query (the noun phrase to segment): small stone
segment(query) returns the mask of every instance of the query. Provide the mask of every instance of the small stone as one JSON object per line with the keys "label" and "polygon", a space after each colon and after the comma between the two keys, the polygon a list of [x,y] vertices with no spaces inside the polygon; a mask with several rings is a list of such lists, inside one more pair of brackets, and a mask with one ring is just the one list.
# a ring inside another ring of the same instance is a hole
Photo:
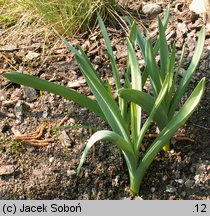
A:
{"label": "small stone", "polygon": [[50,164],[51,163],[54,161],[54,157],[50,157],[49,160]]}
{"label": "small stone", "polygon": [[88,171],[85,171],[85,178],[88,178],[89,176],[89,175]]}
{"label": "small stone", "polygon": [[194,179],[195,181],[195,185],[199,185],[201,181],[200,180],[200,175],[195,175]]}
{"label": "small stone", "polygon": [[68,177],[72,176],[76,175],[76,174],[75,170],[67,170],[67,176],[70,176]]}
{"label": "small stone", "polygon": [[47,118],[48,114],[47,110],[46,112],[45,110],[42,114],[43,119],[44,118]]}
{"label": "small stone", "polygon": [[28,102],[32,102],[36,100],[38,97],[37,91],[34,89],[30,87],[23,86],[24,97],[25,97]]}
{"label": "small stone", "polygon": [[29,51],[27,55],[26,54],[25,58],[27,61],[31,61],[31,60],[35,59],[40,56],[40,54],[32,51]]}
{"label": "small stone", "polygon": [[94,188],[92,188],[91,191],[93,196],[95,196],[97,192],[98,191]]}
{"label": "small stone", "polygon": [[147,5],[143,6],[142,11],[144,14],[151,16],[151,15],[155,15],[161,13],[162,9],[161,8],[158,4],[152,4],[154,3],[150,4],[145,4]]}
{"label": "small stone", "polygon": [[156,189],[155,187],[151,187],[151,192],[154,193]]}
{"label": "small stone", "polygon": [[174,152],[174,149],[171,149],[170,152],[172,154],[174,154],[175,150]]}
{"label": "small stone", "polygon": [[0,47],[0,51],[13,51],[18,50],[17,44],[10,44]]}
{"label": "small stone", "polygon": [[86,81],[83,77],[79,77],[78,79],[74,81],[68,82],[67,86],[71,88],[78,88],[86,85]]}
{"label": "small stone", "polygon": [[184,197],[186,196],[186,192],[184,191],[180,194]]}
{"label": "small stone", "polygon": [[180,178],[180,172],[181,171],[177,170],[176,169],[175,174],[176,179]]}
{"label": "small stone", "polygon": [[184,184],[184,180],[183,179],[179,179],[175,181],[177,181],[177,183],[182,184]]}
{"label": "small stone", "polygon": [[166,181],[168,179],[167,175],[164,175],[162,178],[163,181]]}
{"label": "small stone", "polygon": [[186,72],[187,71],[183,68],[180,68],[179,73],[180,76],[183,77],[185,76]]}
{"label": "small stone", "polygon": [[61,134],[59,135],[59,139],[63,145],[63,146],[67,147],[71,147],[72,143],[71,139],[69,137],[66,132],[67,131],[61,131]]}
{"label": "small stone", "polygon": [[171,185],[167,185],[166,188],[166,192],[171,193],[173,193],[177,191],[177,189],[175,187]]}
{"label": "small stone", "polygon": [[16,119],[17,124],[18,124],[22,123],[23,119],[23,103],[20,99],[15,106],[15,113],[17,120]]}
{"label": "small stone", "polygon": [[195,168],[194,167],[190,167],[190,172],[193,173],[195,172]]}
{"label": "small stone", "polygon": [[9,175],[14,173],[15,171],[15,169],[13,165],[1,165],[0,168],[0,176],[3,175]]}
{"label": "small stone", "polygon": [[135,200],[142,200],[144,199],[140,196],[136,196],[132,199]]}
{"label": "small stone", "polygon": [[191,188],[194,184],[194,181],[189,179],[185,181],[185,185],[187,188]]}

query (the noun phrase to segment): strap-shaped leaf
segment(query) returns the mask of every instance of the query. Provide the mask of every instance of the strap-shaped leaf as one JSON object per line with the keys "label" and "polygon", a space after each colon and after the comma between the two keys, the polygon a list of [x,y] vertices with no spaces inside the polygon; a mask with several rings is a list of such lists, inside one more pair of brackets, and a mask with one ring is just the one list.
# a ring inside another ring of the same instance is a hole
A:
{"label": "strap-shaped leaf", "polygon": [[5,77],[13,82],[17,83],[21,85],[28,86],[33,88],[36,89],[53,93],[57,95],[59,95],[69,100],[71,100],[78,104],[83,106],[92,111],[104,119],[104,117],[103,113],[98,105],[96,101],[94,101],[72,89],[44,80],[37,78],[33,76],[24,74],[19,72],[8,72],[3,74]]}
{"label": "strap-shaped leaf", "polygon": [[155,116],[158,111],[161,104],[164,99],[168,89],[169,81],[169,75],[167,75],[164,82],[159,94],[153,106],[149,116],[143,126],[140,133],[138,141],[136,147],[135,151],[136,153],[139,152],[140,148],[141,145],[144,137]]}
{"label": "strap-shaped leaf", "polygon": [[129,139],[129,133],[124,120],[121,115],[120,111],[117,105],[112,96],[111,97],[105,87],[98,82],[97,78],[92,74],[96,73],[90,69],[88,66],[85,60],[80,56],[76,56],[76,58],[85,77],[88,84],[96,98],[97,101],[106,119],[113,131],[114,131],[123,137],[128,141]]}
{"label": "strap-shaped leaf", "polygon": [[[140,72],[140,70],[138,60],[135,53],[133,46],[129,39],[127,39],[128,55],[129,62],[130,66],[131,74],[131,88],[134,89],[141,91],[142,91],[141,70]],[[133,143],[136,143],[141,129],[141,107],[134,103],[131,103],[131,125],[132,137]]]}
{"label": "strap-shaped leaf", "polygon": [[191,62],[189,67],[186,72],[186,73],[182,79],[180,84],[177,90],[171,105],[169,112],[169,119],[173,117],[174,113],[177,108],[180,101],[190,82],[191,81],[197,67],[202,53],[205,41],[205,27],[202,27],[202,28],[199,35],[198,40],[194,54]]}
{"label": "strap-shaped leaf", "polygon": [[155,56],[150,40],[149,42],[149,39],[146,43],[146,54],[145,52],[146,58],[146,67],[152,83],[151,82],[154,92],[154,94],[157,98],[158,93],[159,93],[161,88],[161,84],[163,77],[162,78],[158,67],[156,63]]}
{"label": "strap-shaped leaf", "polygon": [[158,16],[159,35],[160,51],[160,69],[161,67],[160,71],[162,74],[165,79],[165,77],[168,71],[169,54],[167,42],[165,34],[165,30],[161,20]]}
{"label": "strap-shaped leaf", "polygon": [[111,45],[110,38],[109,40],[108,34],[103,21],[100,15],[98,13],[98,20],[101,31],[103,35],[103,39],[104,38],[107,49],[108,54],[111,62],[113,75],[115,80],[116,87],[117,89],[121,88],[120,79],[118,70],[117,66],[113,52]]}
{"label": "strap-shaped leaf", "polygon": [[[170,9],[169,4],[166,9],[164,19],[162,23],[164,28],[164,32],[165,32],[169,21],[170,11]],[[154,50],[155,56],[158,52],[160,43],[159,42],[160,38],[159,36],[154,46]]]}
{"label": "strap-shaped leaf", "polygon": [[165,97],[165,101],[167,112],[168,114],[168,110],[170,106],[173,96],[174,90],[175,92],[175,87],[176,81],[173,79],[175,79],[174,75],[175,77],[174,71],[175,73],[175,62],[176,52],[176,48],[175,43],[174,43],[171,53],[169,61],[168,69],[169,79],[169,84],[167,96]]}
{"label": "strap-shaped leaf", "polygon": [[[130,89],[120,89],[118,92],[119,96],[123,98],[128,101],[130,101],[137,104],[143,108],[143,110],[149,114],[150,114],[155,103],[155,98],[150,95],[147,93],[136,90]],[[155,122],[157,123],[158,127],[163,128],[167,124],[168,120],[166,111],[163,106],[160,106],[154,118]]]}
{"label": "strap-shaped leaf", "polygon": [[77,170],[77,174],[79,174],[82,166],[89,151],[94,144],[99,141],[104,140],[109,141],[113,144],[117,146],[123,152],[128,168],[130,174],[133,174],[137,167],[136,158],[136,157],[131,146],[131,143],[128,142],[116,133],[112,131],[105,130],[101,130],[93,134],[89,140],[84,150]]}
{"label": "strap-shaped leaf", "polygon": [[[136,28],[136,32],[137,36],[136,34],[137,41],[139,46],[144,59],[145,59],[145,51],[146,39],[143,34],[142,34],[138,28]],[[134,20],[129,17],[128,16],[128,21],[131,27],[134,25],[132,24],[136,22]]]}
{"label": "strap-shaped leaf", "polygon": [[[156,156],[161,150],[165,144],[174,134],[189,118],[195,110],[199,104],[203,95],[205,87],[205,78],[203,78],[198,84],[188,99],[183,106],[173,118],[169,122],[166,126],[161,132],[159,136],[155,139],[150,148],[149,148],[140,162],[140,164],[135,174],[137,180],[136,185],[140,185],[144,175],[146,171],[149,167]],[[136,189],[138,193],[138,188],[136,188]]]}

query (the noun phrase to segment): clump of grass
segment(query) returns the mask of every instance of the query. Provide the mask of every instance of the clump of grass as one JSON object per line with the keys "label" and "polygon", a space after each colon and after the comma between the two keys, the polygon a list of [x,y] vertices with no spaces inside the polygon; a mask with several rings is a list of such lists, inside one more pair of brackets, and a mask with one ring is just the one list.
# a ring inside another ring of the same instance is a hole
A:
{"label": "clump of grass", "polygon": [[36,0],[38,1],[30,0],[26,0],[31,6],[35,8],[39,15],[44,18],[45,22],[55,28],[59,33],[68,35],[72,36],[79,31],[85,31],[96,24],[96,13],[99,12],[103,17],[114,16],[116,13],[116,9],[118,5],[116,0],[58,0]]}
{"label": "clump of grass", "polygon": [[29,5],[28,0],[0,0],[0,26],[2,30],[0,35],[4,38],[4,41],[8,41],[11,43],[19,41],[23,38],[27,37],[31,39],[35,38],[40,34],[44,36],[49,33],[50,29],[47,26],[43,25],[43,21],[37,13],[34,13],[34,9],[32,9],[30,3]]}
{"label": "clump of grass", "polygon": [[3,27],[7,27],[15,24],[16,22],[20,17],[20,11],[22,8],[20,9],[20,1],[8,0],[0,0],[0,25]]}
{"label": "clump of grass", "polygon": [[[20,37],[20,35],[31,35],[32,32],[34,36],[41,33],[39,32],[49,32],[52,27],[57,30],[60,34],[64,34],[69,36],[73,36],[79,32],[83,32],[87,30],[92,28],[96,23],[96,17],[97,11],[104,19],[110,17],[110,21],[115,20],[122,23],[122,20],[118,14],[120,10],[122,13],[122,7],[118,4],[118,0],[50,0],[36,0],[38,1],[30,0],[0,0],[0,26],[4,29],[9,30],[10,39],[13,38]],[[46,29],[43,31],[44,27]]]}

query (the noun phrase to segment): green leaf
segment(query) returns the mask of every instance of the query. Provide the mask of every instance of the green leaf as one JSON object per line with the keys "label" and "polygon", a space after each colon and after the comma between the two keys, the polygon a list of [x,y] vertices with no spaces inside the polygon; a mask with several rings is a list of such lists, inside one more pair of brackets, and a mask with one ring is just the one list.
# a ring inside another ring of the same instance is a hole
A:
{"label": "green leaf", "polygon": [[[131,88],[134,89],[141,91],[142,91],[142,87],[141,74],[137,58],[132,44],[129,39],[127,39],[128,55],[130,65],[131,75]],[[132,103],[131,106],[131,125],[132,137],[133,143],[136,143],[137,140],[141,129],[141,107],[137,105],[134,103]]]}
{"label": "green leaf", "polygon": [[198,40],[194,54],[194,55],[191,62],[189,67],[186,72],[185,76],[183,77],[174,97],[169,111],[169,119],[173,117],[174,113],[177,108],[180,101],[190,82],[191,81],[197,67],[202,53],[205,41],[205,27],[202,27],[202,28],[199,35]]}
{"label": "green leaf", "polygon": [[[138,28],[134,29],[136,30],[136,35],[137,41],[141,51],[143,57],[145,60],[145,51],[146,39],[143,34],[142,34]],[[135,23],[132,18],[128,17],[128,22],[132,29],[133,23]],[[132,36],[131,35],[130,39],[132,42],[131,38]],[[132,35],[132,33],[130,34]]]}
{"label": "green leaf", "polygon": [[76,56],[77,61],[79,64],[85,77],[88,84],[96,98],[97,101],[106,119],[113,131],[124,137],[128,142],[129,138],[129,133],[125,122],[121,115],[121,113],[115,101],[112,96],[110,96],[104,85],[100,84],[95,76],[92,74],[96,73],[89,68],[88,67],[87,62],[82,57],[78,56]]}
{"label": "green leaf", "polygon": [[151,44],[149,40],[146,43],[146,63],[147,63],[146,67],[151,80],[151,82],[154,92],[155,97],[157,97],[158,93],[160,92],[161,86],[162,81],[163,77],[162,78],[158,67],[156,63],[154,52]]}
{"label": "green leaf", "polygon": [[[164,28],[164,32],[165,32],[169,21],[170,11],[170,9],[169,4],[166,9],[164,19],[162,23]],[[155,55],[158,53],[160,42],[159,43],[160,38],[159,36],[156,42],[154,47],[154,51]]]}
{"label": "green leaf", "polygon": [[164,79],[166,75],[168,70],[169,54],[167,42],[165,34],[165,30],[163,25],[159,17],[158,17],[159,33],[160,52],[160,63],[161,67],[160,71],[163,75]]}
{"label": "green leaf", "polygon": [[137,34],[137,28],[136,23],[137,22],[133,21],[133,24],[132,24],[129,36],[129,40],[131,43],[134,48],[135,46],[135,45]]}
{"label": "green leaf", "polygon": [[136,153],[139,152],[140,148],[141,145],[144,137],[150,125],[155,117],[155,116],[158,111],[161,104],[164,99],[168,89],[169,81],[169,75],[167,75],[164,82],[159,94],[156,100],[155,101],[154,106],[153,104],[152,109],[149,116],[143,126],[140,133],[138,141],[136,147]]}
{"label": "green leaf", "polygon": [[148,169],[152,162],[163,147],[170,139],[175,133],[189,118],[195,110],[199,104],[204,93],[205,85],[205,78],[203,78],[198,84],[188,99],[183,106],[173,118],[169,122],[159,135],[154,141],[143,157],[137,170],[135,174],[136,180],[138,181],[134,184],[136,185],[140,185],[144,175],[147,169]]}
{"label": "green leaf", "polygon": [[[123,98],[128,101],[130,101],[137,104],[143,108],[143,110],[149,114],[151,113],[153,106],[154,108],[155,101],[156,99],[147,93],[136,90],[130,89],[120,89],[118,92],[119,96]],[[155,114],[154,119],[158,126],[159,127],[163,128],[167,123],[168,121],[168,119],[166,111],[162,105],[161,105],[157,111],[156,116]]]}
{"label": "green leaf", "polygon": [[117,146],[123,152],[128,168],[130,173],[133,173],[137,166],[136,161],[136,157],[131,146],[131,143],[128,142],[116,133],[112,131],[105,130],[101,130],[93,134],[87,144],[80,160],[80,162],[77,170],[77,174],[79,174],[82,166],[89,151],[94,144],[99,141],[104,140],[109,141],[113,144]]}
{"label": "green leaf", "polygon": [[101,31],[103,35],[103,39],[104,38],[107,49],[108,55],[110,59],[112,67],[112,70],[115,81],[116,87],[117,89],[121,88],[120,79],[118,70],[117,66],[113,52],[111,45],[110,38],[109,40],[108,34],[103,21],[100,15],[98,13],[98,20]]}
{"label": "green leaf", "polygon": [[36,89],[53,93],[57,95],[59,95],[69,100],[71,100],[78,104],[83,106],[92,111],[104,119],[104,117],[103,113],[98,105],[96,101],[94,101],[72,89],[44,80],[35,77],[30,75],[23,74],[19,72],[7,72],[2,75],[11,81],[18,84],[31,87],[35,89]]}
{"label": "green leaf", "polygon": [[175,74],[174,76],[175,65],[176,49],[175,43],[174,43],[171,53],[171,54],[168,67],[169,80],[169,84],[168,91],[167,95],[165,99],[165,103],[167,108],[167,112],[168,114],[168,110],[170,106],[173,96],[173,94],[175,90],[175,86],[176,82],[174,79]]}

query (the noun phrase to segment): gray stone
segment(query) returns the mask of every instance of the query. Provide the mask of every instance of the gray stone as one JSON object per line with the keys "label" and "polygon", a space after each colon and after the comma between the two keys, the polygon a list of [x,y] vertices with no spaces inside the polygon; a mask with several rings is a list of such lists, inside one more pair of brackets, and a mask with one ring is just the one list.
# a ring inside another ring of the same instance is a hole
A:
{"label": "gray stone", "polygon": [[183,77],[184,77],[187,71],[183,68],[180,68],[179,73],[180,76]]}
{"label": "gray stone", "polygon": [[75,170],[67,170],[67,176],[70,176],[68,177],[72,176],[76,175],[76,174]]}
{"label": "gray stone", "polygon": [[171,193],[173,193],[177,191],[177,189],[175,187],[171,185],[167,185],[166,188],[166,192]]}
{"label": "gray stone", "polygon": [[43,119],[44,118],[47,118],[48,114],[47,110],[46,112],[45,110],[42,114]]}
{"label": "gray stone", "polygon": [[142,11],[144,14],[149,15],[149,16],[158,14],[162,11],[161,7],[157,4],[152,4],[154,3],[150,4],[145,4],[147,5],[143,6]]}
{"label": "gray stone", "polygon": [[50,164],[51,163],[54,161],[54,157],[50,157],[49,160]]}
{"label": "gray stone", "polygon": [[189,179],[188,178],[185,182],[185,187],[190,188],[194,185],[194,181]]}
{"label": "gray stone", "polygon": [[0,51],[13,51],[18,50],[18,48],[17,44],[10,44],[0,47]]}
{"label": "gray stone", "polygon": [[63,145],[63,146],[67,147],[71,147],[72,143],[71,139],[69,137],[66,132],[66,131],[63,130],[63,132],[62,130],[60,136],[59,134],[59,139]]}
{"label": "gray stone", "polygon": [[77,88],[82,87],[86,85],[86,80],[82,77],[80,77],[76,80],[68,82],[67,86],[71,88]]}
{"label": "gray stone", "polygon": [[154,193],[156,189],[155,187],[151,187],[151,192]]}
{"label": "gray stone", "polygon": [[29,51],[27,55],[26,54],[25,58],[27,61],[31,61],[31,60],[35,59],[40,56],[40,54],[32,51]]}
{"label": "gray stone", "polygon": [[36,90],[30,87],[23,86],[22,88],[24,93],[24,96],[28,102],[32,102],[38,98],[38,95]]}
{"label": "gray stone", "polygon": [[23,119],[23,101],[19,100],[16,104],[15,107],[14,111],[15,109],[15,114],[17,119],[16,120],[17,124],[18,124],[22,123]]}
{"label": "gray stone", "polygon": [[182,184],[184,184],[184,180],[183,179],[179,179],[175,181],[177,181],[177,183]]}
{"label": "gray stone", "polygon": [[9,175],[14,173],[15,171],[15,167],[12,165],[1,165],[0,168],[0,176],[3,175]]}

